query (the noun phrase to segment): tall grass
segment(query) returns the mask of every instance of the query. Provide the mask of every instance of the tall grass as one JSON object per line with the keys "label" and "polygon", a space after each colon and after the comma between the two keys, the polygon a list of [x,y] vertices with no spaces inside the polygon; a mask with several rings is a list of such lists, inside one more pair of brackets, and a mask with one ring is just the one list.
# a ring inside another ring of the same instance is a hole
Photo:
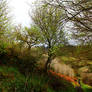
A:
{"label": "tall grass", "polygon": [[0,77],[3,77],[1,78],[0,79],[0,88],[1,92],[76,92],[73,86],[67,82],[65,81],[60,80],[56,78],[51,75],[46,75],[46,73],[37,74],[35,73],[31,73],[31,75],[27,76],[29,75],[25,76],[23,75],[18,71],[19,70],[11,67],[7,67],[3,66],[5,67],[0,67]]}

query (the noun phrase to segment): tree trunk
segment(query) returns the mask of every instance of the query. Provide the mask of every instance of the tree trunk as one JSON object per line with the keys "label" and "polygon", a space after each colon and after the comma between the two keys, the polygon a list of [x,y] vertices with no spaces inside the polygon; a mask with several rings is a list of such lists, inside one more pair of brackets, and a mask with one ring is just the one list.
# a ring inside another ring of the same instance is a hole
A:
{"label": "tree trunk", "polygon": [[45,67],[46,72],[47,70],[50,66],[51,60],[51,56],[49,56],[46,62]]}
{"label": "tree trunk", "polygon": [[51,47],[51,41],[48,39],[47,38],[48,44],[48,57],[47,61],[45,65],[45,70],[47,71],[48,68],[50,68],[51,59],[52,57],[51,49],[52,45]]}
{"label": "tree trunk", "polygon": [[30,45],[28,48],[29,52],[31,49]]}
{"label": "tree trunk", "polygon": [[27,41],[28,49],[29,51],[32,47],[30,43],[28,42]]}

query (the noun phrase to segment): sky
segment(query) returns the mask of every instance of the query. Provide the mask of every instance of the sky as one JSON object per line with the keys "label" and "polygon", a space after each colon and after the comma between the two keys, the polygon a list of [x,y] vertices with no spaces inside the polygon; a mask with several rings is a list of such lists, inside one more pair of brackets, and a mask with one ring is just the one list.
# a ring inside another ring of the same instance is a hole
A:
{"label": "sky", "polygon": [[[30,27],[30,26],[32,23],[32,19],[29,17],[28,12],[30,9],[30,15],[32,12],[32,8],[33,10],[34,4],[32,4],[36,1],[37,3],[37,0],[8,0],[9,8],[10,6],[10,11],[13,21],[13,22],[15,25],[18,24],[16,25],[21,24],[24,28],[25,26]],[[72,43],[76,45],[75,43],[77,43],[73,40],[69,40],[70,43],[72,44]]]}
{"label": "sky", "polygon": [[33,7],[33,2],[36,0],[8,0],[9,8],[10,6],[10,11],[14,24],[22,24],[22,26],[29,26],[32,22],[31,18],[29,17],[28,13],[29,9],[31,12]]}

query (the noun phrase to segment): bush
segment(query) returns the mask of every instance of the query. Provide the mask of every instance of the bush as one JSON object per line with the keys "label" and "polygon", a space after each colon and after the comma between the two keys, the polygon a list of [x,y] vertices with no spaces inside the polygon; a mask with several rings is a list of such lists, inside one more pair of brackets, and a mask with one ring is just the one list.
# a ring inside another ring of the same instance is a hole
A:
{"label": "bush", "polygon": [[0,57],[4,56],[7,52],[6,49],[8,44],[4,42],[0,42]]}
{"label": "bush", "polygon": [[1,47],[0,50],[1,53],[0,54],[4,55],[2,56],[4,57],[0,56],[3,58],[1,59],[0,57],[0,61],[1,60],[3,65],[13,66],[14,67],[18,67],[22,73],[27,73],[32,71],[33,73],[33,71],[37,65],[37,60],[38,62],[41,55],[40,52],[38,48],[35,48],[31,50],[26,49],[28,48],[20,47],[19,44],[11,44],[6,47],[6,44],[1,44],[2,49]]}
{"label": "bush", "polygon": [[45,92],[43,91],[48,92],[54,92],[49,86],[48,88],[47,82],[48,84],[47,78],[49,78],[43,75],[38,75],[34,73],[28,76],[26,76],[26,77],[19,73],[17,69],[10,67],[0,67],[0,77],[2,76],[2,78],[0,78],[0,84],[0,88],[1,92],[33,92],[31,91],[36,92]]}

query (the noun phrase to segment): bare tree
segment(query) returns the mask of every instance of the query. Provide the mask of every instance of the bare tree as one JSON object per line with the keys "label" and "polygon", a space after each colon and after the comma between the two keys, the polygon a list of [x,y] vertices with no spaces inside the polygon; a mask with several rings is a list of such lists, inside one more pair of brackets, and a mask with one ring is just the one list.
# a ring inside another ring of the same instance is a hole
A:
{"label": "bare tree", "polygon": [[47,4],[54,6],[55,7],[61,8],[60,9],[65,11],[65,18],[64,16],[63,21],[61,18],[61,22],[66,23],[70,21],[74,23],[75,24],[77,29],[81,31],[88,31],[92,32],[92,0],[46,0],[44,1],[46,5]]}
{"label": "bare tree", "polygon": [[44,0],[44,1],[42,0],[44,3],[45,4],[53,6],[58,8],[64,11],[64,12],[63,16],[64,14],[63,18],[62,16],[60,22],[62,23],[62,27],[66,27],[64,26],[68,24],[66,23],[71,23],[74,25],[68,29],[70,32],[70,29],[73,34],[73,39],[77,39],[77,40],[82,42],[82,44],[84,44],[92,42],[92,0]]}

